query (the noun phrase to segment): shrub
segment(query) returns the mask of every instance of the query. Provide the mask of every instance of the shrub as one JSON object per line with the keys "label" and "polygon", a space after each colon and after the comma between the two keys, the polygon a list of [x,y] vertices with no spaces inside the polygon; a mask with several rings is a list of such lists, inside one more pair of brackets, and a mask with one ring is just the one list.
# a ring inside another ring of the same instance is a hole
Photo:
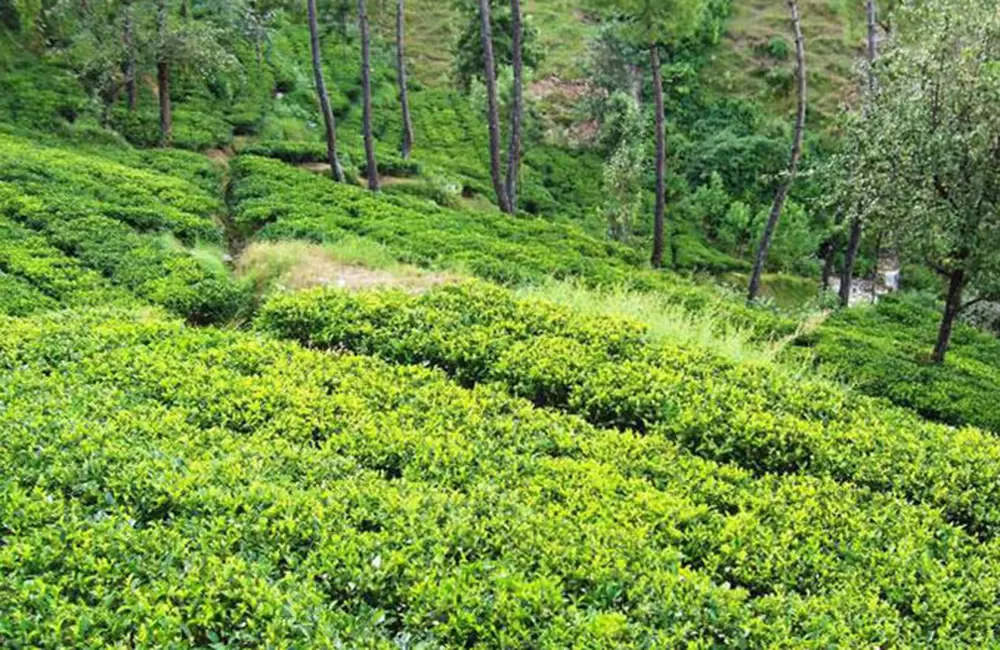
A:
{"label": "shrub", "polygon": [[471,212],[447,209],[396,192],[376,195],[356,187],[339,184],[261,157],[241,156],[233,162],[235,219],[237,227],[266,239],[305,239],[319,243],[336,241],[348,234],[364,237],[388,246],[402,261],[431,268],[459,269],[490,280],[513,285],[541,281],[549,277],[582,279],[592,285],[628,284],[637,288],[659,291],[693,311],[709,305],[719,305],[735,323],[759,331],[762,337],[793,333],[796,323],[768,312],[725,301],[715,291],[666,275],[642,269],[646,261],[635,250],[591,237],[575,226],[527,217],[513,218],[493,212]]}
{"label": "shrub", "polygon": [[946,364],[940,366],[929,364],[927,358],[935,342],[941,313],[931,305],[924,304],[916,297],[884,297],[876,307],[837,311],[812,333],[798,338],[797,345],[808,348],[822,368],[852,384],[861,392],[884,398],[920,413],[923,417],[955,425],[975,425],[1000,433],[1000,404],[993,396],[1000,395],[1000,380],[996,371],[1000,364],[1000,339],[966,325],[958,324]]}

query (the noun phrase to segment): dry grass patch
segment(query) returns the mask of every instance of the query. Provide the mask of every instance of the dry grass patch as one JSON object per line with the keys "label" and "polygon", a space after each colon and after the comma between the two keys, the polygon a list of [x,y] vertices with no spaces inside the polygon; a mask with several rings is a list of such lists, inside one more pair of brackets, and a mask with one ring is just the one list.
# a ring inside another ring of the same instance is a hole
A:
{"label": "dry grass patch", "polygon": [[294,291],[321,286],[350,290],[359,290],[387,287],[422,292],[439,285],[457,280],[457,276],[426,271],[407,265],[400,264],[380,245],[358,238],[349,238],[335,244],[323,245],[297,241],[283,242],[258,242],[250,245],[235,264],[238,277],[252,279],[260,295],[274,289]]}

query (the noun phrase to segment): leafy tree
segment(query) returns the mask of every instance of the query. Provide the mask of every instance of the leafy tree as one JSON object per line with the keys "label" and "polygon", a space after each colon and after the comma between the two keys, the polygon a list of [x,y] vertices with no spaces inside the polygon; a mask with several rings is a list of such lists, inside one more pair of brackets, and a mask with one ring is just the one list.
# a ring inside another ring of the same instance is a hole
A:
{"label": "leafy tree", "polygon": [[595,6],[622,23],[626,36],[631,42],[645,46],[648,51],[653,84],[656,132],[656,204],[654,220],[654,242],[651,262],[655,269],[662,267],[665,247],[666,169],[666,139],[664,97],[661,63],[661,50],[679,45],[682,40],[694,34],[699,26],[704,6],[703,0],[592,0]]}
{"label": "leafy tree", "polygon": [[[457,85],[463,92],[468,93],[474,80],[486,83],[485,72],[485,52],[482,41],[482,24],[479,0],[453,0],[463,24],[453,49],[453,71]],[[491,40],[494,64],[494,75],[499,76],[501,67],[514,66],[514,32],[512,6],[509,0],[488,0]],[[538,40],[538,30],[525,16],[521,16],[521,46],[523,66],[530,70],[536,69],[545,55]]]}
{"label": "leafy tree", "polygon": [[207,78],[218,72],[232,72],[239,69],[239,61],[219,43],[223,41],[223,29],[209,22],[193,19],[186,3],[181,3],[180,16],[182,20],[172,20],[175,3],[171,0],[155,0],[155,26],[152,51],[155,62],[160,112],[160,146],[171,146],[173,128],[171,86],[174,67],[186,67]]}
{"label": "leafy tree", "polygon": [[[865,117],[853,120],[852,142],[860,143],[840,158],[843,179],[842,194],[846,207],[865,206],[871,212],[867,218],[877,231],[892,238],[905,256],[927,264],[943,277],[949,287],[932,359],[938,365],[945,360],[955,319],[972,303],[1000,295],[1000,153],[1000,15],[993,0],[940,0],[903,7],[898,14],[898,30],[876,69],[875,87]],[[966,302],[970,290],[977,297]]]}
{"label": "leafy tree", "polygon": [[608,231],[611,238],[620,241],[626,240],[642,205],[643,197],[643,168],[646,152],[642,130],[643,124],[642,116],[633,97],[620,92],[612,97],[606,119],[602,127],[601,140],[612,153],[604,165],[603,180],[604,200],[602,206],[602,212],[608,223]]}
{"label": "leafy tree", "polygon": [[513,86],[512,91],[511,116],[511,128],[508,151],[508,163],[505,182],[505,188],[508,203],[512,213],[516,212],[518,206],[517,183],[520,170],[520,163],[522,144],[523,96],[524,75],[523,50],[523,27],[520,0],[510,0],[511,12]]}
{"label": "leafy tree", "polygon": [[484,73],[487,96],[490,157],[491,176],[499,207],[503,212],[512,213],[514,208],[510,203],[503,180],[501,166],[499,112],[496,75],[496,66],[494,57],[490,0],[479,0],[482,50],[484,54]]}
{"label": "leafy tree", "polygon": [[806,114],[806,76],[804,42],[798,8],[797,0],[788,0],[792,27],[795,39],[797,106],[792,145],[787,175],[779,184],[765,227],[760,239],[748,289],[748,300],[753,303],[759,293],[763,274],[768,255],[786,199],[796,176],[799,161],[801,156]]}
{"label": "leafy tree", "polygon": [[[864,222],[860,214],[855,214],[851,221],[850,233],[841,277],[840,296],[840,303],[842,307],[848,306],[854,277],[854,268],[860,246]],[[865,69],[865,87],[864,94],[866,103],[875,91],[875,76],[874,67],[877,57],[877,46],[878,40],[876,7],[875,0],[866,0],[867,50]]]}

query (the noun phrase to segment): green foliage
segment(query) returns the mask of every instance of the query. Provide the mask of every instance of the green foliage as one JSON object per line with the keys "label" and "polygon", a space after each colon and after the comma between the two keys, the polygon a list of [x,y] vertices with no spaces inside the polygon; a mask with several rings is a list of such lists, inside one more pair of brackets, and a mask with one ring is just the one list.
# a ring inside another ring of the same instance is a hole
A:
{"label": "green foliage", "polygon": [[629,236],[643,203],[642,181],[645,158],[645,146],[641,131],[643,125],[638,106],[634,99],[623,93],[618,93],[611,99],[602,129],[601,138],[607,149],[612,152],[604,167],[603,188],[605,196],[602,209],[608,224],[609,237],[623,242]]}
{"label": "green foliage", "polygon": [[[103,275],[118,287],[200,323],[230,321],[249,307],[249,289],[185,253],[166,246],[158,234],[170,232],[188,244],[221,241],[221,234],[211,218],[221,207],[218,200],[188,181],[101,158],[29,144],[21,139],[0,136],[0,215],[39,234],[23,243],[32,256],[39,256],[31,265],[14,256],[4,264],[21,264],[23,268],[1,267],[23,276],[65,306],[113,301],[113,293],[106,293],[96,278]],[[183,161],[183,154],[156,154],[144,158],[153,166]],[[187,171],[206,172],[193,163]]]}
{"label": "green foliage", "polygon": [[926,357],[936,338],[940,311],[914,297],[885,297],[875,307],[840,311],[833,315],[816,331],[799,339],[798,344],[809,348],[823,368],[851,383],[863,392],[888,399],[897,404],[915,410],[924,417],[956,425],[973,425],[1000,432],[1000,406],[994,398],[1000,391],[997,369],[1000,365],[1000,339],[965,325],[957,325],[949,358],[944,365],[930,365]]}
{"label": "green foliage", "polygon": [[995,163],[1000,132],[1000,114],[991,108],[1000,101],[1000,17],[993,2],[978,0],[943,0],[933,3],[913,3],[897,13],[902,25],[899,38],[892,40],[875,68],[874,91],[866,94],[863,112],[849,115],[845,151],[837,161],[839,199],[878,232],[890,237],[908,260],[928,264],[953,281],[959,278],[981,296],[1000,295],[1000,265],[996,251],[1000,246],[1000,170]]}
{"label": "green foliage", "polygon": [[640,46],[648,46],[652,44],[675,46],[696,33],[707,4],[704,0],[668,0],[652,2],[648,0],[589,0],[594,6],[623,21],[627,33],[633,42]]}
{"label": "green foliage", "polygon": [[[458,86],[468,92],[473,80],[484,80],[485,66],[481,32],[481,21],[478,0],[450,0],[458,11],[463,28],[459,33],[453,47],[453,73]],[[498,69],[511,66],[513,57],[512,16],[510,4],[507,0],[490,0],[490,18],[495,62]],[[529,14],[522,15],[522,55],[525,68],[531,70],[538,67],[545,55],[538,42],[538,31]]]}
{"label": "green foliage", "polygon": [[489,386],[464,391],[429,369],[388,366],[372,359],[326,355],[240,333],[188,329],[150,314],[96,312],[28,320],[0,319],[0,394],[3,398],[1,463],[11,469],[0,504],[3,544],[0,548],[0,632],[17,647],[86,647],[115,645],[261,647],[398,647],[399,638],[433,648],[724,646],[764,648],[787,644],[918,646],[938,636],[959,647],[976,647],[992,637],[996,626],[997,552],[942,521],[935,511],[820,478],[755,478],[744,471],[695,458],[662,438],[596,429],[578,419],[536,409]]}
{"label": "green foliage", "polygon": [[991,434],[972,428],[958,430],[921,420],[912,413],[848,391],[834,384],[781,372],[767,365],[735,364],[703,349],[647,342],[643,328],[629,321],[583,317],[546,303],[516,300],[503,291],[481,285],[440,288],[425,295],[381,294],[362,296],[317,292],[275,298],[263,307],[258,324],[266,330],[316,347],[342,347],[403,362],[434,364],[466,383],[497,382],[538,404],[578,413],[595,425],[628,428],[672,440],[698,455],[720,462],[733,462],[756,473],[803,474],[837,479],[941,509],[949,520],[984,538],[994,538],[1000,530],[1000,444]]}
{"label": "green foliage", "polygon": [[[276,141],[261,141],[252,143],[238,149],[241,154],[268,157],[294,164],[313,163],[328,163],[327,151],[325,143],[315,142],[301,142],[282,140]],[[377,161],[379,174],[397,177],[411,177],[421,175],[422,166],[419,161],[412,159],[403,160],[400,156],[379,151]],[[363,152],[345,148],[344,152],[338,151],[338,155],[352,161],[357,161],[356,167],[359,174],[366,174],[366,163]]]}
{"label": "green foliage", "polygon": [[511,218],[495,212],[470,212],[443,208],[415,198],[394,193],[379,196],[262,158],[243,155],[233,162],[234,183],[232,191],[235,224],[246,233],[254,233],[266,240],[305,239],[319,243],[335,242],[348,235],[361,236],[388,246],[400,261],[429,268],[459,270],[505,284],[514,285],[541,281],[547,278],[578,278],[592,285],[624,284],[661,293],[673,302],[693,311],[709,306],[721,306],[735,323],[753,327],[763,338],[794,332],[795,323],[767,312],[727,302],[716,291],[644,269],[645,259],[632,249],[588,236],[576,227],[535,218]]}

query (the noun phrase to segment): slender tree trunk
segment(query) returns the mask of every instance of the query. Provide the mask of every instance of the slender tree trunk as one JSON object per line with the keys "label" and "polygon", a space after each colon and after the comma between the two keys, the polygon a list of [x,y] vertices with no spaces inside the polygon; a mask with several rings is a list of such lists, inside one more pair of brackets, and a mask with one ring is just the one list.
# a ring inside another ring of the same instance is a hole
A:
{"label": "slender tree trunk", "polygon": [[797,108],[790,162],[787,177],[780,182],[758,249],[748,291],[748,300],[753,302],[759,294],[762,277],[770,248],[788,194],[794,181],[801,153],[806,113],[806,76],[804,42],[798,8],[796,0],[788,0],[795,40],[797,97]]}
{"label": "slender tree trunk", "polygon": [[375,154],[372,127],[372,102],[369,27],[365,0],[358,0],[358,16],[361,39],[362,60],[361,65],[361,74],[363,97],[363,127],[366,156],[366,171],[369,189],[376,192],[380,190],[377,165]]}
{"label": "slender tree trunk", "polygon": [[[863,222],[860,216],[852,220],[852,228],[845,259],[845,263],[842,273],[840,297],[841,307],[847,307],[849,303],[850,289],[853,282],[855,265],[863,228]],[[867,106],[875,90],[875,77],[873,68],[877,55],[876,7],[874,0],[866,0],[867,32],[867,95],[863,100],[863,110],[867,116]]]}
{"label": "slender tree trunk", "polygon": [[157,75],[160,115],[160,147],[170,147],[172,144],[172,130],[173,126],[172,117],[172,105],[170,95],[170,63],[164,59],[157,62]]}
{"label": "slender tree trunk", "polygon": [[823,264],[821,278],[821,291],[825,293],[830,287],[830,281],[832,277],[835,253],[836,249],[833,238],[824,241],[821,245],[820,254],[823,260]]}
{"label": "slender tree trunk", "polygon": [[849,307],[851,291],[853,283],[853,275],[863,230],[863,225],[860,217],[855,217],[852,221],[848,244],[845,256],[844,266],[842,270],[840,291],[839,293],[841,307]]}
{"label": "slender tree trunk", "polygon": [[484,56],[484,72],[486,84],[488,107],[488,122],[490,145],[490,160],[492,181],[500,209],[504,212],[511,213],[510,203],[506,193],[506,188],[503,182],[501,165],[500,144],[501,137],[500,133],[495,61],[493,47],[489,0],[479,0],[481,24],[481,37]]}
{"label": "slender tree trunk", "polygon": [[327,148],[327,155],[331,170],[331,177],[338,182],[344,182],[345,178],[337,153],[336,130],[336,125],[325,83],[322,67],[316,4],[316,0],[307,0],[307,5],[313,68],[316,88],[325,125]]}
{"label": "slender tree trunk", "polygon": [[168,14],[166,0],[158,0],[157,9],[157,34],[159,41],[159,50],[157,54],[157,78],[160,113],[160,146],[169,147],[172,143],[172,106],[170,94],[170,63],[165,41],[166,37]]}
{"label": "slender tree trunk", "polygon": [[665,115],[662,74],[658,45],[654,42],[650,47],[650,59],[653,77],[653,88],[655,107],[656,153],[655,167],[656,171],[656,198],[654,218],[654,237],[651,261],[653,268],[661,268],[663,263],[665,228],[666,176],[666,150]]}
{"label": "slender tree trunk", "polygon": [[877,57],[877,45],[878,41],[877,28],[877,20],[875,0],[866,0],[867,36],[867,74],[868,90],[870,94],[874,94],[875,88],[875,77],[873,67]]}
{"label": "slender tree trunk", "polygon": [[512,26],[513,100],[511,110],[511,129],[508,153],[508,163],[506,181],[506,191],[512,214],[516,213],[518,205],[518,179],[520,166],[522,138],[523,100],[523,33],[520,0],[511,0]]}
{"label": "slender tree trunk", "polygon": [[955,321],[962,310],[962,302],[966,281],[966,275],[964,270],[960,269],[951,273],[949,277],[949,289],[943,316],[940,326],[937,341],[932,356],[932,362],[936,364],[943,364],[949,347]]}
{"label": "slender tree trunk", "polygon": [[135,47],[134,18],[134,9],[132,3],[128,2],[125,7],[125,17],[123,38],[126,54],[125,68],[124,72],[127,96],[128,110],[133,113],[137,109],[138,93],[137,66],[137,59]]}
{"label": "slender tree trunk", "polygon": [[412,150],[414,137],[408,97],[406,60],[405,59],[405,0],[397,0],[396,23],[396,38],[397,72],[402,119],[401,157],[405,160],[410,158]]}

